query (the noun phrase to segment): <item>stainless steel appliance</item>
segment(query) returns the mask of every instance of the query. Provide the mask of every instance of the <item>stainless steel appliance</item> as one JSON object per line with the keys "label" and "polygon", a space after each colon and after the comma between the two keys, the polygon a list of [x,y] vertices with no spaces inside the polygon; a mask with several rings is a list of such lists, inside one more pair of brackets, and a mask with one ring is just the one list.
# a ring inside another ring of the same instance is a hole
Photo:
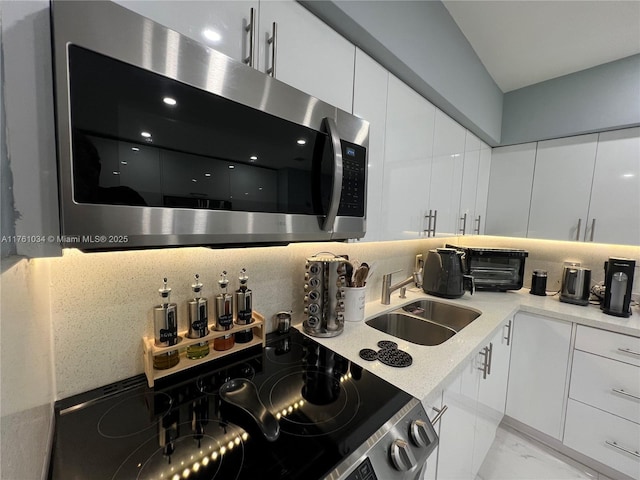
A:
{"label": "stainless steel appliance", "polygon": [[547,275],[547,271],[538,269],[533,271],[532,276],[530,293],[534,295],[541,296],[546,296]]}
{"label": "stainless steel appliance", "polygon": [[560,297],[560,301],[573,304],[586,306],[589,302],[591,277],[591,270],[577,265],[565,265],[563,269],[562,283]]}
{"label": "stainless steel appliance", "polygon": [[61,218],[64,246],[92,249],[182,245],[235,244],[335,240],[363,237],[365,229],[368,123],[109,1],[54,1],[52,9]]}
{"label": "stainless steel appliance", "polygon": [[423,282],[422,286],[425,293],[446,298],[457,298],[463,295],[466,290],[473,294],[474,290],[474,277],[464,274],[464,270],[462,258],[464,253],[453,248],[438,248],[434,250],[429,250],[424,261],[423,272]]}
{"label": "stainless steel appliance", "polygon": [[518,290],[523,287],[525,264],[528,252],[524,250],[504,248],[461,247],[447,244],[447,247],[455,248],[465,253],[464,262],[466,274],[473,276],[476,290],[499,291]]}
{"label": "stainless steel appliance", "polygon": [[629,317],[632,313],[630,308],[635,266],[636,264],[635,260],[622,258],[609,258],[608,262],[605,262],[605,294],[602,306],[603,312],[610,315],[621,317]]}
{"label": "stainless steel appliance", "polygon": [[288,334],[269,334],[264,349],[259,345],[190,370],[174,382],[168,377],[149,389],[143,377],[135,377],[57,402],[55,408],[55,429],[50,472],[50,480],[77,478],[96,480],[203,480],[244,479],[295,480],[323,479],[416,480],[421,477],[427,459],[438,443],[437,435],[421,403],[413,397],[292,328]]}
{"label": "stainless steel appliance", "polygon": [[303,323],[303,330],[310,335],[320,337],[331,337],[339,335],[344,330],[344,309],[345,287],[347,287],[347,266],[350,265],[347,259],[328,252],[322,252],[306,259],[304,309],[305,319]]}

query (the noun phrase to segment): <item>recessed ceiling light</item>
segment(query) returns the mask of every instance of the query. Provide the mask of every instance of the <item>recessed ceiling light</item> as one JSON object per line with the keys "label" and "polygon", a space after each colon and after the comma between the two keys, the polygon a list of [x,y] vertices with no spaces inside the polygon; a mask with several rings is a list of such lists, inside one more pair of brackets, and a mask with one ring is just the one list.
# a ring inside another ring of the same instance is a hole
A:
{"label": "recessed ceiling light", "polygon": [[177,102],[174,98],[170,97],[164,97],[163,100],[164,103],[171,106],[175,106],[177,103]]}
{"label": "recessed ceiling light", "polygon": [[138,152],[139,150],[139,148],[137,147],[132,147],[131,150],[135,152]]}
{"label": "recessed ceiling light", "polygon": [[229,169],[233,169],[236,167],[233,165],[229,165],[228,167]]}
{"label": "recessed ceiling light", "polygon": [[196,183],[198,181],[196,179],[192,178],[192,182]]}
{"label": "recessed ceiling light", "polygon": [[306,140],[304,139],[298,139],[297,142],[298,145],[304,145],[306,144]]}
{"label": "recessed ceiling light", "polygon": [[151,133],[150,133],[146,131],[143,131],[140,133],[142,137],[146,138],[150,138],[152,136]]}
{"label": "recessed ceiling light", "polygon": [[122,166],[123,165],[127,165],[129,163],[126,161],[121,161]]}
{"label": "recessed ceiling light", "polygon": [[211,177],[211,173],[205,173],[205,175],[204,173],[205,177]]}
{"label": "recessed ceiling light", "polygon": [[258,157],[254,155],[250,157],[250,158],[251,161],[255,161],[259,158]]}
{"label": "recessed ceiling light", "polygon": [[112,174],[115,175],[120,175],[120,172],[118,171],[112,171]]}

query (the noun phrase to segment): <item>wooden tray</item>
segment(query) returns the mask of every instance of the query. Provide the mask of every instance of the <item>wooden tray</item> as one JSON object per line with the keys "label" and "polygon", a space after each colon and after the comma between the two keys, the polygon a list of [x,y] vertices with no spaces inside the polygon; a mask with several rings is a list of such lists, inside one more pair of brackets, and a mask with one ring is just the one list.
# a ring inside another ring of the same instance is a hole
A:
{"label": "wooden tray", "polygon": [[[217,359],[236,352],[258,345],[264,346],[266,340],[264,316],[254,310],[252,314],[253,323],[246,325],[238,325],[234,324],[232,329],[224,331],[210,330],[210,334],[196,339],[186,338],[187,330],[178,333],[179,343],[173,346],[163,347],[156,346],[153,337],[143,336],[143,355],[144,369],[148,382],[149,387],[153,387],[156,380]],[[226,335],[247,330],[249,328],[253,329],[253,340],[247,343],[237,343],[230,349],[223,351],[213,350],[213,340]],[[179,350],[179,362],[173,367],[166,369],[154,369],[152,357],[175,350]],[[186,350],[189,346],[201,343],[206,341],[210,342],[210,353],[201,359],[190,359],[186,357]]]}

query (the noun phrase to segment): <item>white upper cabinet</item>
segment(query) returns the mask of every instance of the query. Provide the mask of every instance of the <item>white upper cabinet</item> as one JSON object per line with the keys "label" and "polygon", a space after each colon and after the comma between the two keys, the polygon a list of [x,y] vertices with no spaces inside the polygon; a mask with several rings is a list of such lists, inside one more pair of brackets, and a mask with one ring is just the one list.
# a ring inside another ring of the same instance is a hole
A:
{"label": "white upper cabinet", "polygon": [[640,128],[628,129],[601,133],[599,139],[589,213],[585,234],[585,240],[594,242],[639,245],[640,239]]}
{"label": "white upper cabinet", "polygon": [[538,143],[530,211],[527,237],[560,240],[582,240],[586,226],[594,167],[598,142],[598,134],[579,136],[539,142]]}
{"label": "white upper cabinet", "polygon": [[481,235],[485,234],[485,230],[487,209],[487,205],[489,190],[490,175],[492,156],[492,151],[491,147],[483,142],[481,142],[480,157],[480,163],[478,173],[476,191],[476,202],[474,218],[474,232]]}
{"label": "white upper cabinet", "polygon": [[383,198],[385,133],[387,102],[387,93],[389,74],[385,69],[360,50],[356,48],[356,62],[354,84],[354,100],[353,113],[357,116],[368,120],[370,124],[368,157],[367,184],[367,197],[366,228],[365,241],[377,241],[382,239],[381,224],[381,215]]}
{"label": "white upper cabinet", "polygon": [[239,61],[244,61],[249,55],[249,43],[250,37],[247,28],[250,24],[252,7],[257,18],[259,4],[258,0],[242,0],[207,2],[199,1],[164,1],[114,0],[119,4],[154,21],[170,28]]}
{"label": "white upper cabinet", "polygon": [[466,132],[464,155],[459,217],[459,233],[464,235],[477,234],[483,234],[485,225],[491,158],[491,148],[470,132]]}
{"label": "white upper cabinet", "polygon": [[528,218],[536,154],[536,142],[506,147],[494,148],[491,157],[491,168],[487,206],[485,234],[523,237],[527,237]]}
{"label": "white upper cabinet", "polygon": [[440,110],[436,110],[433,143],[433,154],[428,208],[437,212],[435,234],[441,236],[450,236],[459,233],[461,226],[459,219],[460,198],[462,187],[463,162],[465,149],[465,140],[466,132],[464,128]]}
{"label": "white upper cabinet", "polygon": [[435,115],[435,107],[408,86],[392,75],[389,75],[385,140],[383,200],[382,205],[382,235],[385,240],[418,238],[426,228],[424,218],[429,196]]}
{"label": "white upper cabinet", "polygon": [[[275,49],[275,77],[282,81],[326,102],[348,112],[352,110],[355,51],[355,46],[329,27],[297,2],[289,1],[261,1],[260,6],[260,18],[257,36],[258,50],[258,68],[267,74],[274,65],[274,47]],[[274,22],[276,30],[275,48],[269,41],[273,35]]]}

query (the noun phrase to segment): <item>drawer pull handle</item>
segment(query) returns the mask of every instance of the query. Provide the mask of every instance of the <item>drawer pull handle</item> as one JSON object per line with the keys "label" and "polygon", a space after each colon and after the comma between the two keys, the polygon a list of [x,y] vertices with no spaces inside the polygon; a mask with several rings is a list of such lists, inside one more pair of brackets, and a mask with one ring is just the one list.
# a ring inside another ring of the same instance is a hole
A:
{"label": "drawer pull handle", "polygon": [[640,397],[627,392],[622,389],[618,389],[614,388],[611,390],[615,393],[629,397],[634,398],[632,399],[640,400]]}
{"label": "drawer pull handle", "polygon": [[615,442],[611,442],[607,440],[605,443],[610,446],[622,451],[626,453],[634,456],[638,458],[640,458],[640,452],[636,451],[632,451],[620,446]]}
{"label": "drawer pull handle", "polygon": [[640,356],[640,352],[636,352],[630,349],[631,348],[618,348],[618,351],[629,354],[637,356]]}
{"label": "drawer pull handle", "polygon": [[444,406],[440,409],[433,407],[432,408],[437,414],[432,421],[432,425],[434,425],[438,423],[446,411],[447,411],[448,407],[447,405],[442,405]]}

